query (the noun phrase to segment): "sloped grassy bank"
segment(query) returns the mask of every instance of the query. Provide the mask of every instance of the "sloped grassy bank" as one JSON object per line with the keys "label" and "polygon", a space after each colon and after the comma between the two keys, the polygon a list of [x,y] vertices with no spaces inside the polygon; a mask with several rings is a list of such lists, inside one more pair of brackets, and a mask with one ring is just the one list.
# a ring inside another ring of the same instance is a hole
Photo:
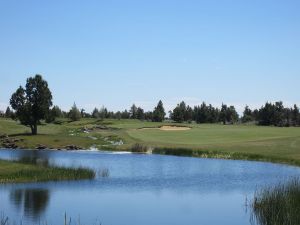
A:
{"label": "sloped grassy bank", "polygon": [[[108,150],[142,152],[149,152],[182,156],[188,156],[208,158],[219,158],[263,161],[288,164],[300,166],[300,131],[299,127],[280,128],[276,127],[263,127],[252,125],[230,125],[226,126],[218,124],[176,124],[167,122],[159,123],[135,120],[111,120],[107,119],[103,120],[87,118],[74,122],[63,120],[58,124],[48,124],[44,123],[39,126],[39,135],[28,135],[29,130],[16,121],[0,118],[0,146],[7,148],[36,149],[66,149],[73,150],[81,148],[86,149],[92,148],[102,150]],[[187,130],[160,130],[161,127],[177,128],[179,127],[190,128]]]}
{"label": "sloped grassy bank", "polygon": [[41,165],[35,165],[30,163],[26,163],[18,161],[14,161],[0,160],[0,183],[14,183],[29,182],[52,181],[72,180],[87,179],[93,179],[95,176],[95,172],[92,170],[84,168],[71,168],[57,167]]}
{"label": "sloped grassy bank", "polygon": [[155,149],[151,152],[154,154],[172,155],[179,156],[197,157],[202,158],[228,159],[235,160],[261,161],[265,162],[269,162],[287,164],[291,165],[300,166],[300,161],[298,160],[284,158],[272,156],[266,156],[258,154],[245,153],[233,152],[209,151],[202,150],[198,150],[179,148],[153,148]]}
{"label": "sloped grassy bank", "polygon": [[270,155],[268,156],[258,154],[250,153],[228,152],[216,151],[196,149],[186,148],[180,148],[158,147],[150,147],[146,145],[140,144],[135,144],[130,148],[126,150],[137,153],[148,153],[165,155],[169,155],[191,157],[208,158],[223,159],[238,160],[259,161],[286,164],[297,166],[300,166],[300,161],[295,159],[275,156]]}

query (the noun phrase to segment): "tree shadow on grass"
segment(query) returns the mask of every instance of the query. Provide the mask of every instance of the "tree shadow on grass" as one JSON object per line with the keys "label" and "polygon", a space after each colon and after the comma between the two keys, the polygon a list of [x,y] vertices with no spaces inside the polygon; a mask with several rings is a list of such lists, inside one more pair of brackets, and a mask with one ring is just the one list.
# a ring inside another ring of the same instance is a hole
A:
{"label": "tree shadow on grass", "polygon": [[31,133],[27,132],[23,133],[20,133],[10,134],[9,137],[13,137],[28,136],[45,136],[48,134],[42,134],[32,135]]}

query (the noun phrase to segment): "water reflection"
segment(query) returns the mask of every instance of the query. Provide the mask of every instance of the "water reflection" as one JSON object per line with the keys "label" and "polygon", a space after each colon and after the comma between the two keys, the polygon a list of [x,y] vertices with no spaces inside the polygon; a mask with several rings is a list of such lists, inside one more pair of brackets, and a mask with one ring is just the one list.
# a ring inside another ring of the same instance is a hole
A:
{"label": "water reflection", "polygon": [[[93,180],[16,184],[0,185],[0,212],[5,212],[9,218],[18,221],[22,220],[22,225],[45,224],[38,221],[46,221],[50,224],[61,224],[64,212],[68,212],[68,216],[77,219],[79,214],[84,224],[94,224],[97,219],[101,220],[105,224],[121,225],[125,224],[138,225],[168,224],[177,225],[186,224],[190,225],[207,224],[218,225],[250,225],[249,218],[250,212],[245,213],[245,196],[252,198],[255,191],[265,187],[274,185],[287,179],[291,176],[300,176],[299,168],[267,163],[190,158],[154,155],[128,154],[118,154],[105,152],[53,151],[41,150],[37,151],[7,150],[0,150],[0,158],[11,160],[20,159],[38,164],[43,161],[49,165],[71,167],[86,167],[99,171],[106,167],[109,171],[109,176],[106,180],[99,176]],[[219,216],[212,216],[216,211]]]}
{"label": "water reflection", "polygon": [[50,197],[50,193],[49,190],[45,189],[15,189],[17,190],[12,190],[10,193],[10,199],[12,203],[13,203],[15,207],[24,212],[25,217],[29,217],[35,219],[36,219],[40,218],[42,214],[46,211],[49,201]]}
{"label": "water reflection", "polygon": [[41,155],[38,151],[30,151],[28,152],[24,151],[20,151],[16,158],[17,161],[28,164],[31,164],[45,166],[49,166],[49,158],[47,154],[45,154]]}

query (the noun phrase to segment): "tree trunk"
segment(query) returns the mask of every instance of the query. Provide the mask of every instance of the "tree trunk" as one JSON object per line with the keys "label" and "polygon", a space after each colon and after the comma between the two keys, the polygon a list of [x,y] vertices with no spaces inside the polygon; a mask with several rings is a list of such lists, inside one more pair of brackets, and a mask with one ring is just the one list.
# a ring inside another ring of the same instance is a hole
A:
{"label": "tree trunk", "polygon": [[32,135],[37,135],[37,124],[33,124],[32,126],[31,124],[31,129]]}

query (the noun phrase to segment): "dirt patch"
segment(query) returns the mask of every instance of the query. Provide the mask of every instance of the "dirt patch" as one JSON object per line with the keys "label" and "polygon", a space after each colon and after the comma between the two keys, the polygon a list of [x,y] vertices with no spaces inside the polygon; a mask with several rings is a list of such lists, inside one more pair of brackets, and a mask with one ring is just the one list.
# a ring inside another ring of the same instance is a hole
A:
{"label": "dirt patch", "polygon": [[190,127],[178,126],[161,126],[163,127],[155,128],[142,128],[142,130],[155,130],[170,131],[184,131],[192,129]]}

